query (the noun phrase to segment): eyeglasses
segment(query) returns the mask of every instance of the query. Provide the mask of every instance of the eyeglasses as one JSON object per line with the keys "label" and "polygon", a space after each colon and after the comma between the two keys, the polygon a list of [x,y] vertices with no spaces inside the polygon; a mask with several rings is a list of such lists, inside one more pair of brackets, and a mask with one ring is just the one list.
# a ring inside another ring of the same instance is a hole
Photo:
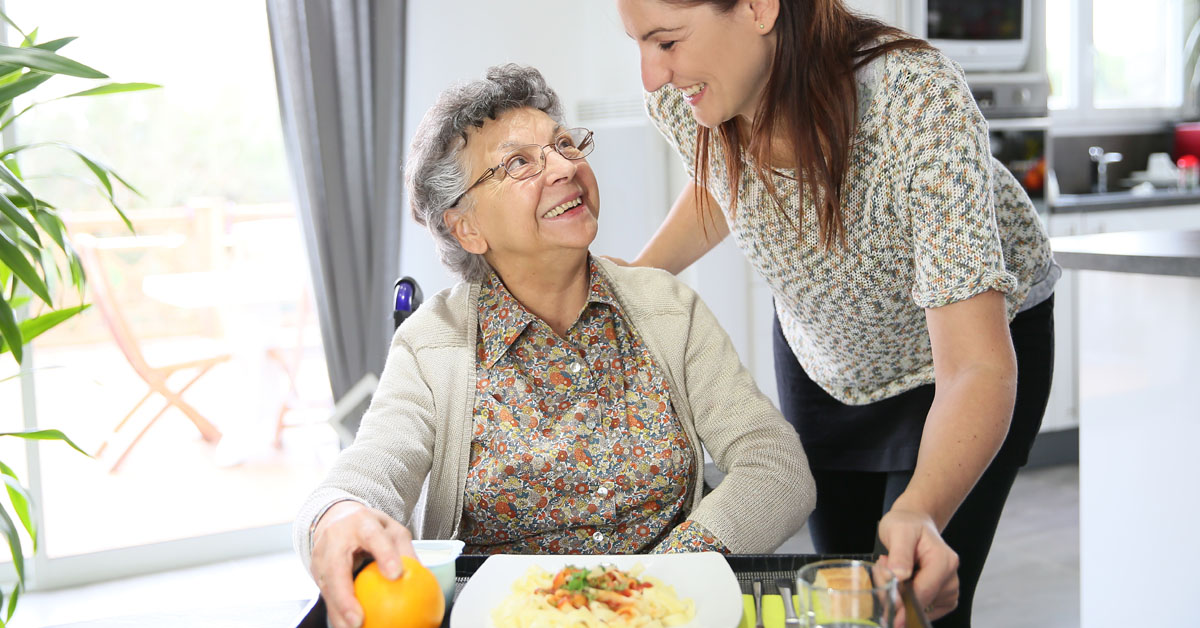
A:
{"label": "eyeglasses", "polygon": [[500,163],[488,169],[452,203],[451,207],[456,207],[465,195],[480,184],[496,176],[497,172],[503,171],[515,180],[529,179],[538,175],[544,171],[547,163],[545,148],[552,148],[567,160],[579,160],[590,154],[594,148],[593,132],[585,128],[573,128],[561,132],[552,143],[544,145],[531,144],[518,146],[504,156]]}

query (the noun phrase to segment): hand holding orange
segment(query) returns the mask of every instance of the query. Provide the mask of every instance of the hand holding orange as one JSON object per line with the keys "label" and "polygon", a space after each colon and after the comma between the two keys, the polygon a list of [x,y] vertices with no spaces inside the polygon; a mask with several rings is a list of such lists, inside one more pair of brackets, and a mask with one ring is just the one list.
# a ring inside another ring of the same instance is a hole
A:
{"label": "hand holding orange", "polygon": [[440,628],[445,610],[445,602],[437,580],[431,571],[411,557],[401,556],[403,572],[397,580],[389,580],[382,573],[376,563],[372,563],[362,570],[355,579],[354,588],[355,594],[363,610],[362,628]]}

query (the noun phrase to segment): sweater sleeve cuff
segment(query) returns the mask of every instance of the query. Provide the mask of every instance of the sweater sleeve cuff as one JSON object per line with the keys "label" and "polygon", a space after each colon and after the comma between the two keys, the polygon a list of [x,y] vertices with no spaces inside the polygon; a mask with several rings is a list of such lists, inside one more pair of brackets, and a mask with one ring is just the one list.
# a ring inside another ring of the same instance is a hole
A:
{"label": "sweater sleeve cuff", "polygon": [[726,554],[730,553],[730,549],[702,525],[692,520],[687,520],[672,530],[660,544],[649,553],[674,553],[711,551]]}

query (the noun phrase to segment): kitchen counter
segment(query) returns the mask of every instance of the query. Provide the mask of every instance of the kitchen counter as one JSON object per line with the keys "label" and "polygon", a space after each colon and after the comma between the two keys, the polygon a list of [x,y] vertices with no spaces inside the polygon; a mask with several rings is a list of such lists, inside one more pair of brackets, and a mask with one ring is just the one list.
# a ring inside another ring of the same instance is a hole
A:
{"label": "kitchen counter", "polygon": [[1103,211],[1184,205],[1200,205],[1200,190],[1182,191],[1178,189],[1160,189],[1148,194],[1136,195],[1128,191],[1088,194],[1060,194],[1053,201],[1048,203],[1051,213],[1069,213]]}
{"label": "kitchen counter", "polygon": [[1200,277],[1200,230],[1119,232],[1051,238],[1051,242],[1056,261],[1065,269],[1088,270],[1195,277]]}
{"label": "kitchen counter", "polygon": [[[1200,563],[1200,546],[1195,537],[1195,523],[1200,517],[1200,503],[1196,499],[1195,443],[1200,442],[1200,410],[1196,404],[1196,376],[1200,366],[1200,228],[1183,228],[1175,230],[1116,232],[1050,238],[1057,262],[1070,272],[1076,315],[1073,326],[1079,435],[1081,624],[1086,628],[1195,624],[1194,566]],[[1155,574],[1154,604],[1130,604],[1130,569]]]}

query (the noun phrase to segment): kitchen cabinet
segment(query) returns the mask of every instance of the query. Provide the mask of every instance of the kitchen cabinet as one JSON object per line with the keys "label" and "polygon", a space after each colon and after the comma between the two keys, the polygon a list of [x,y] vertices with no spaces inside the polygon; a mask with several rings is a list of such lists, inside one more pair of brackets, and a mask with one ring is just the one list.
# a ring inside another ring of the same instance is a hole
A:
{"label": "kitchen cabinet", "polygon": [[[1078,271],[1079,403],[1080,561],[1082,626],[1090,627],[1194,625],[1194,584],[1194,566],[1200,558],[1200,544],[1195,543],[1195,523],[1200,513],[1195,496],[1195,443],[1200,440],[1200,411],[1196,405],[1196,372],[1200,370],[1200,241],[1200,229],[1174,229],[1157,231],[1076,236],[1053,240],[1062,265],[1085,270]],[[1154,603],[1131,604],[1128,569],[1114,569],[1113,556],[1136,556],[1138,571],[1155,574]],[[1169,220],[1187,220],[1187,214]]]}
{"label": "kitchen cabinet", "polygon": [[[1118,383],[1105,376],[1081,377],[1081,368],[1085,375],[1111,368],[1093,352],[1101,348],[1118,348],[1127,340],[1132,346],[1122,348],[1123,355],[1133,355],[1149,363],[1163,363],[1167,359],[1159,354],[1177,345],[1176,333],[1153,323],[1155,312],[1176,312],[1179,304],[1171,305],[1176,298],[1189,299],[1189,292],[1200,290],[1200,282],[1180,283],[1176,280],[1133,274],[1095,273],[1066,270],[1056,287],[1055,317],[1056,335],[1054,384],[1043,423],[1043,432],[1073,428],[1079,426],[1081,405],[1103,413],[1106,405],[1103,401]],[[1046,218],[1047,229],[1051,237],[1115,232],[1200,229],[1200,204],[1165,207],[1049,214]],[[1145,305],[1135,317],[1124,310],[1115,313],[1110,306],[1114,299],[1137,299]],[[1138,330],[1138,334],[1113,335],[1113,329]],[[1148,341],[1142,331],[1156,337]],[[1138,386],[1126,381],[1121,387]]]}

